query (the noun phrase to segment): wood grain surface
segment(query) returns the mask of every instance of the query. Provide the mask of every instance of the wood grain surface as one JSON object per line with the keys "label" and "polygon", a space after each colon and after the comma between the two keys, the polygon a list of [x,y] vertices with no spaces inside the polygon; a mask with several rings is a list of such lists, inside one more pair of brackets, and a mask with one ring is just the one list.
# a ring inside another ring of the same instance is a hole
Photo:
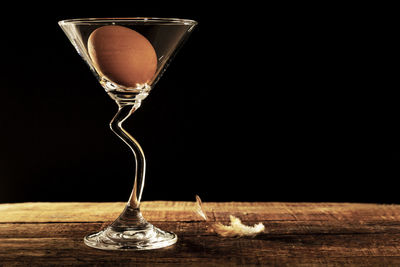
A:
{"label": "wood grain surface", "polygon": [[[340,266],[400,266],[400,205],[390,205],[347,203],[288,203],[266,202],[244,203],[235,202],[215,203],[202,203],[211,222],[205,222],[193,212],[195,202],[177,202],[155,201],[142,203],[142,213],[150,222],[163,229],[173,231],[178,235],[178,243],[168,248],[147,251],[119,252],[95,250],[84,245],[82,238],[88,233],[97,231],[106,226],[118,216],[124,207],[125,203],[30,203],[0,204],[0,266],[30,266],[34,265],[47,266],[55,265],[126,266]],[[254,238],[223,238],[216,235],[209,224],[213,221],[228,223],[230,214],[237,216],[246,224],[264,223],[266,232]]]}

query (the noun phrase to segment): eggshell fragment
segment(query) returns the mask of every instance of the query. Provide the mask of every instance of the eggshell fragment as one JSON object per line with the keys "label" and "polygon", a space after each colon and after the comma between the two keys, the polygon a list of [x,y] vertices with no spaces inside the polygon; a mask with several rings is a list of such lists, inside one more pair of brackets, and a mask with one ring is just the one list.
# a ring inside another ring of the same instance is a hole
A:
{"label": "eggshell fragment", "polygon": [[155,74],[157,67],[157,55],[151,43],[141,34],[129,28],[115,25],[109,25],[98,28],[91,33],[88,42],[88,52],[94,67],[100,75],[104,76],[113,82],[128,87],[136,87],[140,84],[149,83]]}

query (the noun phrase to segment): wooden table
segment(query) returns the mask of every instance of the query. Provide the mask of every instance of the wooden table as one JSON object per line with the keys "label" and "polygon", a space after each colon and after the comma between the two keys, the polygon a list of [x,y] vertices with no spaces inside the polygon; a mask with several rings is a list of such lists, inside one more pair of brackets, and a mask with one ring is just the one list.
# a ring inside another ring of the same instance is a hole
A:
{"label": "wooden table", "polygon": [[336,266],[340,265],[385,266],[400,266],[400,205],[388,205],[344,203],[234,203],[203,203],[208,216],[212,220],[228,223],[230,214],[237,216],[246,224],[253,224],[263,221],[267,232],[254,238],[222,238],[213,233],[211,227],[193,212],[194,202],[142,202],[142,213],[149,221],[163,229],[173,231],[179,235],[178,243],[168,248],[146,251],[121,252],[97,250],[88,247],[81,241],[85,234],[96,231],[105,226],[118,216],[124,207],[124,203],[32,203],[0,204],[0,265],[60,265],[159,266],[254,266],[258,265],[297,266]]}

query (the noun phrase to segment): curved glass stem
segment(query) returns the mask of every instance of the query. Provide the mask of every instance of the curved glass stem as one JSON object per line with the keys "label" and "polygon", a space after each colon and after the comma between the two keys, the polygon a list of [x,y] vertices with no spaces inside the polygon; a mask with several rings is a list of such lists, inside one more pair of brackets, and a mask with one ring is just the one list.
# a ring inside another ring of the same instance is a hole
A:
{"label": "curved glass stem", "polygon": [[124,104],[118,103],[120,108],[110,123],[110,127],[114,133],[128,145],[134,154],[136,165],[134,184],[132,192],[128,202],[125,208],[118,218],[110,225],[99,232],[87,235],[84,239],[85,244],[91,247],[108,250],[139,250],[159,248],[172,245],[177,242],[177,237],[174,233],[161,230],[145,220],[140,211],[140,202],[144,184],[146,164],[144,154],[142,149],[138,143],[126,130],[122,128],[122,123],[135,111],[140,107],[140,100],[133,103]]}
{"label": "curved glass stem", "polygon": [[119,105],[119,109],[118,111],[110,123],[110,127],[113,132],[130,147],[134,155],[135,159],[136,166],[135,171],[135,175],[133,189],[128,202],[128,206],[133,209],[139,209],[140,203],[141,198],[143,190],[145,177],[146,163],[144,153],[138,142],[124,129],[122,127],[122,123],[135,111],[140,107],[141,102],[136,102],[135,104],[131,104]]}

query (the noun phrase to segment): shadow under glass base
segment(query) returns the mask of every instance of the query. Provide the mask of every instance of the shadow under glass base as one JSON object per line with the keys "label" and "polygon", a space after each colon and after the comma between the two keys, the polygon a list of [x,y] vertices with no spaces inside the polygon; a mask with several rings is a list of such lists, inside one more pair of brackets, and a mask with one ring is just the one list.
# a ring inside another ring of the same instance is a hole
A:
{"label": "shadow under glass base", "polygon": [[99,232],[87,235],[84,239],[86,245],[93,248],[105,250],[146,250],[162,248],[175,244],[177,241],[177,237],[174,233],[161,230],[146,221],[142,216],[139,210],[127,207],[116,221],[105,229]]}

